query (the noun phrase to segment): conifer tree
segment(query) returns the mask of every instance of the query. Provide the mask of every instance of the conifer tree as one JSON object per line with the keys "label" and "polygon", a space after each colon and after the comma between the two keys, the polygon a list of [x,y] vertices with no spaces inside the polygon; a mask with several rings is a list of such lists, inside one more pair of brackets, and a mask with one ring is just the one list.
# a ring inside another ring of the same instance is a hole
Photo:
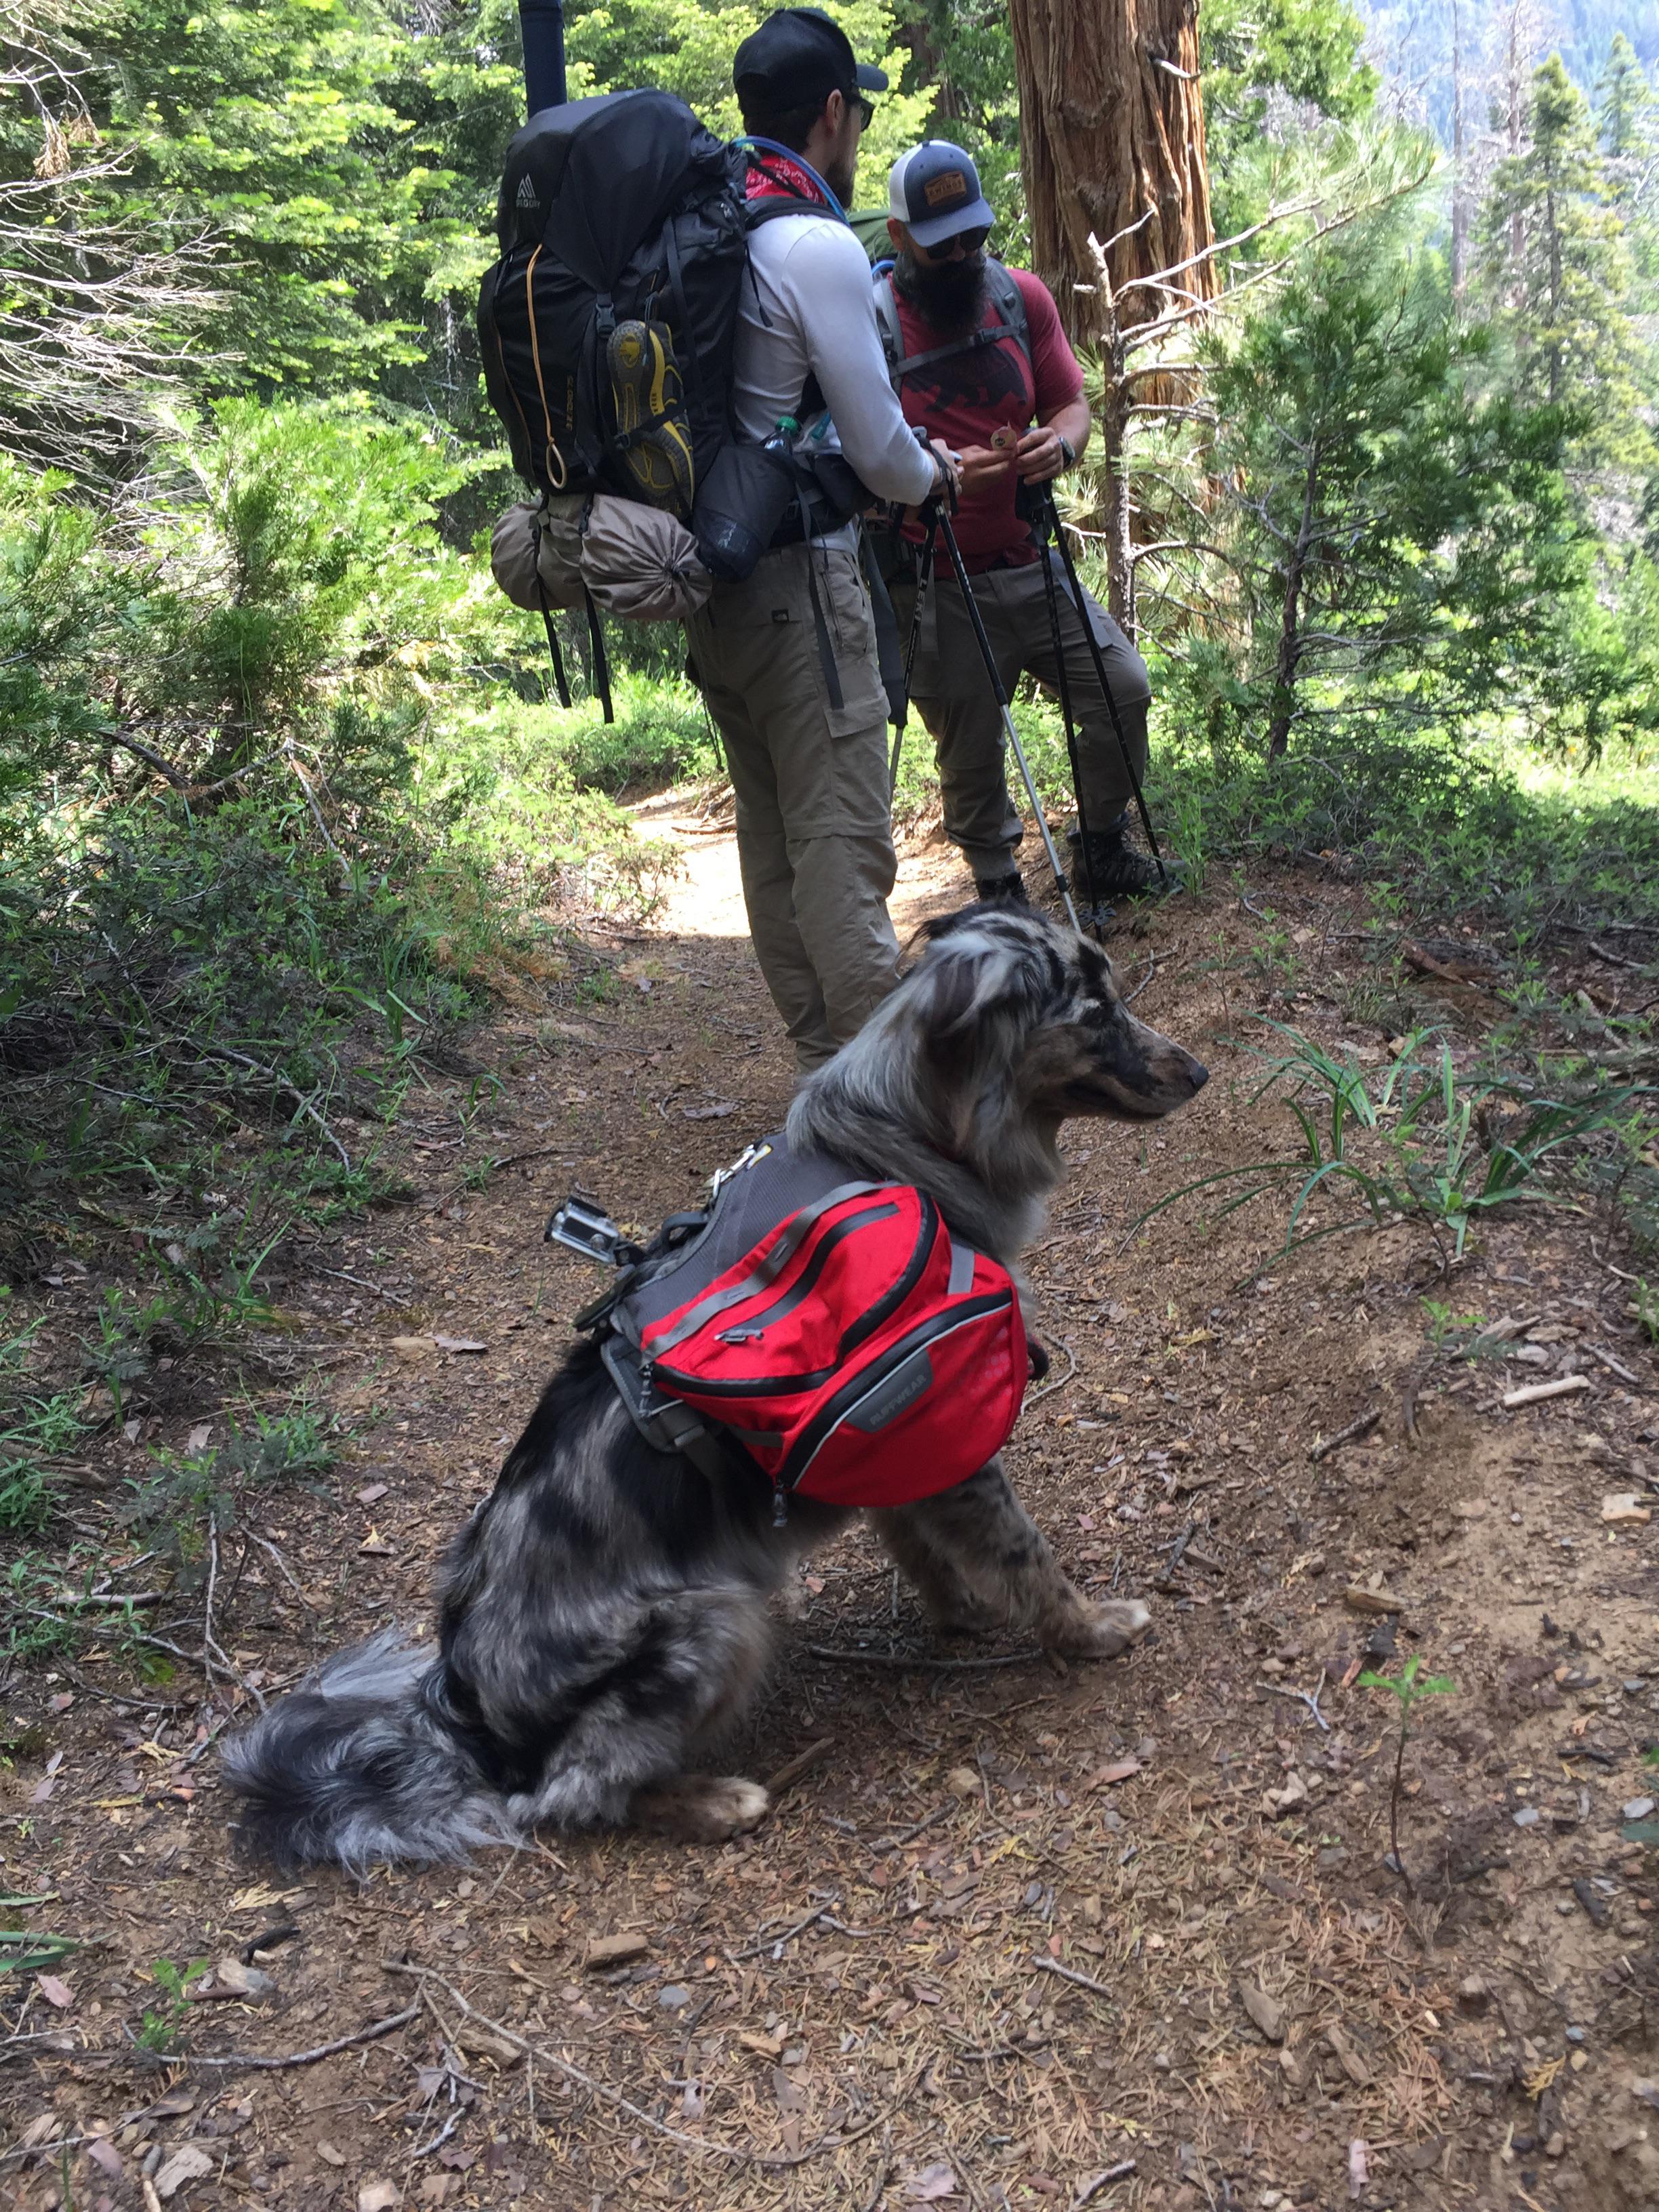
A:
{"label": "conifer tree", "polygon": [[1573,410],[1605,458],[1625,455],[1643,441],[1636,422],[1632,334],[1626,305],[1631,262],[1623,224],[1613,207],[1588,100],[1569,78],[1558,53],[1534,72],[1523,146],[1496,165],[1483,219],[1486,276],[1500,325],[1514,349],[1516,390],[1527,401]]}
{"label": "conifer tree", "polygon": [[1559,657],[1553,634],[1581,584],[1582,531],[1564,504],[1556,410],[1519,409],[1504,395],[1480,400],[1487,333],[1456,326],[1449,298],[1408,261],[1381,222],[1332,240],[1233,342],[1219,336],[1209,345],[1209,394],[1218,418],[1217,472],[1227,489],[1213,524],[1224,540],[1229,569],[1243,584],[1249,643],[1234,684],[1235,696],[1277,759],[1307,730],[1410,728],[1480,712],[1499,692],[1512,702],[1528,680],[1516,670],[1517,653],[1552,666]]}
{"label": "conifer tree", "polygon": [[1596,88],[1596,119],[1601,147],[1609,163],[1629,161],[1652,149],[1650,118],[1654,97],[1639,59],[1624,31],[1616,32]]}

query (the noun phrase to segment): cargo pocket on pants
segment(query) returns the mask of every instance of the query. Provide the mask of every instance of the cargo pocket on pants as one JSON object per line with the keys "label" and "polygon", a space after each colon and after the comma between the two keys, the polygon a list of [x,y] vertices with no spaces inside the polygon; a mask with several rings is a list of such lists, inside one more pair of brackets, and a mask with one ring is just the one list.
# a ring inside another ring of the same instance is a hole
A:
{"label": "cargo pocket on pants", "polygon": [[813,629],[818,678],[828,730],[832,738],[843,738],[873,726],[885,728],[888,702],[880,678],[878,643],[867,588],[856,555],[839,546],[821,553],[808,546],[809,608]]}

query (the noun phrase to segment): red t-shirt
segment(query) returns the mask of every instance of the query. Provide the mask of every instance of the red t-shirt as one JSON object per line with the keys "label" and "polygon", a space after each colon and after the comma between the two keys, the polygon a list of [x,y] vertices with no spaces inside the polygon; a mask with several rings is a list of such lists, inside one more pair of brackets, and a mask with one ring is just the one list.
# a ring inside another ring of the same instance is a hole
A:
{"label": "red t-shirt", "polygon": [[[975,345],[903,377],[899,395],[906,418],[953,448],[989,445],[993,431],[1006,425],[1019,434],[1082,395],[1083,374],[1065,334],[1054,301],[1041,280],[1028,272],[1010,270],[1024,301],[1030,349],[1030,364],[1012,332],[997,342]],[[1036,558],[1028,524],[1015,514],[1018,477],[1011,466],[1005,477],[962,502],[954,521],[966,568],[979,573],[1000,560],[1016,566]],[[904,358],[924,353],[945,342],[895,287]],[[988,297],[981,326],[996,327],[1001,317]],[[919,543],[924,533],[915,526],[905,534]]]}

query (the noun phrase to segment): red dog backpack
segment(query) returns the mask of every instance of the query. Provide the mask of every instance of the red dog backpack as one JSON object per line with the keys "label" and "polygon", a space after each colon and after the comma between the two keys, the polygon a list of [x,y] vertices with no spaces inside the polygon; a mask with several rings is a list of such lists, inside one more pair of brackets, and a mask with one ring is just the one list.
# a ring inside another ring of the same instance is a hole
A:
{"label": "red dog backpack", "polygon": [[690,1451],[711,1433],[740,1447],[773,1481],[780,1505],[790,1492],[854,1508],[898,1505],[955,1486],[981,1468],[1006,1443],[1021,1409],[1029,1353],[1015,1284],[1004,1267],[953,1237],[932,1199],[909,1185],[848,1181],[846,1167],[821,1155],[793,1155],[780,1136],[752,1150],[720,1184],[708,1213],[676,1217],[615,1291],[579,1318],[579,1326],[603,1327],[602,1356],[635,1420],[653,1444]]}

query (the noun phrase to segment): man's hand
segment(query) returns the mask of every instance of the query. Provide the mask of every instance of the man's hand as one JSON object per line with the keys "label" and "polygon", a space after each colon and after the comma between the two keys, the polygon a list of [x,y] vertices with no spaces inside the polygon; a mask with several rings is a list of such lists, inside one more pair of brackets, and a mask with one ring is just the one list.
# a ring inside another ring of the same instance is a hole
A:
{"label": "man's hand", "polygon": [[935,486],[935,495],[945,495],[949,505],[955,506],[963,494],[965,456],[951,448],[940,440],[930,439],[928,447],[939,471],[939,479]]}
{"label": "man's hand", "polygon": [[1015,454],[1012,446],[1000,448],[975,446],[963,448],[960,456],[962,467],[961,495],[969,498],[1003,479],[1014,465]]}
{"label": "man's hand", "polygon": [[1060,431],[1050,427],[1039,427],[1024,433],[1014,451],[1015,465],[1021,479],[1027,482],[1045,482],[1059,475],[1069,465]]}

